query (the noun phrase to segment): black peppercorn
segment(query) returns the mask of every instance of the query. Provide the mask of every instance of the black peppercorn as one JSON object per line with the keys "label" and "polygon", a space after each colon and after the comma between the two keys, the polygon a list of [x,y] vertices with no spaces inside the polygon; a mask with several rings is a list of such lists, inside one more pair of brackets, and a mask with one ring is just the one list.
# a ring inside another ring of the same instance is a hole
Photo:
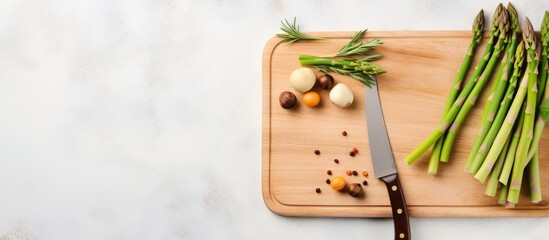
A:
{"label": "black peppercorn", "polygon": [[316,193],[321,193],[321,189],[320,188],[316,188],[315,192],[316,190]]}

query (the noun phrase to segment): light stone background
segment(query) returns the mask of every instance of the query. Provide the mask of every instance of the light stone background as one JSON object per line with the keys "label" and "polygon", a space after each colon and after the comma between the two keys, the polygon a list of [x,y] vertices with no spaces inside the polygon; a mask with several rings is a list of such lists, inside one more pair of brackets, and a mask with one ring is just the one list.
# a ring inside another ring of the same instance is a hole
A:
{"label": "light stone background", "polygon": [[[0,240],[54,239],[303,239],[393,239],[393,226],[390,219],[292,218],[281,217],[270,212],[263,203],[260,184],[261,136],[261,58],[265,42],[279,31],[279,20],[296,16],[304,31],[354,31],[366,28],[373,30],[469,30],[473,16],[483,7],[489,19],[498,1],[403,1],[389,0],[367,1],[278,1],[212,0],[196,1],[154,0],[117,1],[105,0],[2,0],[0,4]],[[547,239],[549,219],[480,219],[412,218],[413,239],[429,240],[452,239]],[[549,9],[549,2],[544,0],[514,2],[521,16],[529,16],[538,30],[544,9]]]}

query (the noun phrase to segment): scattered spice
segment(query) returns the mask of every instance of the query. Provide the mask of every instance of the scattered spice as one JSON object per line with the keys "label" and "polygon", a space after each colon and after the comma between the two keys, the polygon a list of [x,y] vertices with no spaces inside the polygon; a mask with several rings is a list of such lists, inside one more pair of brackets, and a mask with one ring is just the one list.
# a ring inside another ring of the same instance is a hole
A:
{"label": "scattered spice", "polygon": [[330,185],[332,189],[340,191],[338,190],[340,190],[344,189],[346,185],[346,182],[344,178],[340,176],[335,176],[337,177],[332,178],[331,183]]}
{"label": "scattered spice", "polygon": [[320,188],[316,188],[316,193],[321,193],[321,189]]}
{"label": "scattered spice", "polygon": [[368,183],[365,179],[363,182],[363,186],[364,184],[365,186],[369,184]]}
{"label": "scattered spice", "polygon": [[362,174],[364,177],[368,177],[368,172],[367,171],[363,171]]}
{"label": "scattered spice", "polygon": [[329,184],[331,183],[331,180],[330,179],[326,179],[326,183]]}
{"label": "scattered spice", "polygon": [[356,176],[358,175],[357,171],[352,171],[352,173],[355,177]]}
{"label": "scattered spice", "polygon": [[351,157],[354,157],[355,156],[355,152],[350,151],[352,152],[349,153]]}
{"label": "scattered spice", "polygon": [[320,155],[320,151],[317,149],[318,150],[314,150],[314,152],[316,155]]}
{"label": "scattered spice", "polygon": [[354,152],[355,154],[358,153],[358,149],[356,148],[352,148],[351,152]]}
{"label": "scattered spice", "polygon": [[345,131],[343,131],[342,134],[343,136],[347,136],[347,132]]}
{"label": "scattered spice", "polygon": [[346,170],[346,174],[349,176],[351,176],[352,172],[350,170]]}
{"label": "scattered spice", "polygon": [[338,159],[334,159],[334,162],[337,164],[339,164],[339,160]]}
{"label": "scattered spice", "polygon": [[358,183],[352,183],[354,184],[350,184],[348,190],[349,195],[351,195],[353,197],[359,197],[364,194],[364,192],[361,185]]}
{"label": "scattered spice", "polygon": [[328,170],[327,173],[328,175],[332,175],[332,171],[330,170]]}

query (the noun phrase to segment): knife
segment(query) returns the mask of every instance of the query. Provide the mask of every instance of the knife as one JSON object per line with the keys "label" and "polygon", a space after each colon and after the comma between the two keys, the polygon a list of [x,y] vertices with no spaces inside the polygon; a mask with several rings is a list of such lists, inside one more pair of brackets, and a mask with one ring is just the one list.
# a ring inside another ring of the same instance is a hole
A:
{"label": "knife", "polygon": [[385,124],[378,91],[376,76],[373,75],[374,85],[370,87],[366,86],[365,95],[367,126],[371,157],[374,171],[374,175],[385,183],[388,191],[391,205],[395,232],[395,239],[411,239],[409,220],[405,200],[400,182],[398,176],[390,143]]}

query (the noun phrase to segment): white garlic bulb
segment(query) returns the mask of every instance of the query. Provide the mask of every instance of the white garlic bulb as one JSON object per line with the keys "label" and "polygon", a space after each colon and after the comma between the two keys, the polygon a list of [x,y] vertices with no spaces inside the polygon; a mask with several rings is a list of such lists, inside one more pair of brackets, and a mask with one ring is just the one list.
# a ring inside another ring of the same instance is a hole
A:
{"label": "white garlic bulb", "polygon": [[308,68],[299,68],[295,70],[294,70],[290,76],[290,83],[293,88],[297,91],[303,93],[308,91],[313,88],[314,85],[316,81],[316,76],[312,69]]}
{"label": "white garlic bulb", "polygon": [[354,98],[353,94],[349,87],[342,83],[339,83],[333,87],[329,94],[331,102],[336,105],[340,107],[346,107],[350,106],[353,102]]}

